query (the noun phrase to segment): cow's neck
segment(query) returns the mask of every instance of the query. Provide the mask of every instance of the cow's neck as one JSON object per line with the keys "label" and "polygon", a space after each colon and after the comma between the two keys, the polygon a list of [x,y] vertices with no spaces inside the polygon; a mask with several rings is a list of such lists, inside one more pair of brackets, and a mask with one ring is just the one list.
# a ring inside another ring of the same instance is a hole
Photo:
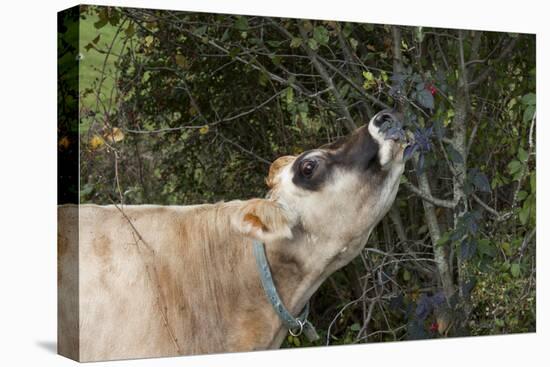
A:
{"label": "cow's neck", "polygon": [[[312,244],[305,238],[295,239],[288,241],[266,243],[266,251],[276,287],[284,305],[295,316],[299,314],[312,295],[332,272],[344,264],[337,264],[338,258],[331,261],[325,258],[316,259]],[[278,348],[287,334],[287,330],[282,321],[277,319],[279,326],[271,344],[269,347],[274,348]]]}

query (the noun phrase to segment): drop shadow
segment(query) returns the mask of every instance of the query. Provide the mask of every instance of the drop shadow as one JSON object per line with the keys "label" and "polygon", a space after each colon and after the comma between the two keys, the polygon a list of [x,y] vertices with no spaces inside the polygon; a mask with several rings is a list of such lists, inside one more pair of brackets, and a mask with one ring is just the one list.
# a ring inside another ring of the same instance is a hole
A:
{"label": "drop shadow", "polygon": [[40,347],[51,353],[56,354],[57,354],[57,343],[54,341],[37,341],[36,344]]}

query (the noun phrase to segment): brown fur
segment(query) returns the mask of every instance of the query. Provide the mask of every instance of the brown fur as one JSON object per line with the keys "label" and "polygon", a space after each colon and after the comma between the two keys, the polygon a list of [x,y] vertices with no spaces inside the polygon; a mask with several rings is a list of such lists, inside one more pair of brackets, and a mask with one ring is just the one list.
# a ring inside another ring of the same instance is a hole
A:
{"label": "brown fur", "polygon": [[268,176],[265,181],[268,187],[271,189],[275,188],[279,182],[278,175],[282,168],[288,165],[295,160],[296,156],[282,156],[275,160],[270,166],[269,172]]}
{"label": "brown fur", "polygon": [[[88,226],[92,221],[103,223],[92,232],[83,231],[80,241],[80,270],[87,280],[81,280],[80,321],[80,361],[187,354],[265,349],[272,338],[266,335],[265,322],[271,320],[268,335],[273,333],[278,324],[278,319],[265,299],[255,267],[255,261],[251,251],[251,240],[240,233],[242,229],[234,226],[243,217],[261,222],[262,230],[278,229],[284,224],[284,216],[277,206],[262,199],[234,202],[198,206],[186,211],[180,207],[169,207],[164,210],[154,208],[124,207],[124,215],[114,207],[82,206],[80,210],[81,225]],[[60,207],[60,231],[66,231],[68,223],[62,220],[68,207]],[[60,268],[65,267],[68,253],[61,253]],[[72,256],[79,250],[76,244],[71,244]],[[68,332],[71,325],[64,324],[60,327]],[[127,221],[130,217],[137,234]]]}

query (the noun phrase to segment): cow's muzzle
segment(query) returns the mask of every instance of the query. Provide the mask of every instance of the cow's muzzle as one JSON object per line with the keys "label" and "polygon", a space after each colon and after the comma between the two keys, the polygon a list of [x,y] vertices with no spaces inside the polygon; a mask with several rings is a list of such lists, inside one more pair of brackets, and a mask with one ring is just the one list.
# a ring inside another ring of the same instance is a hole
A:
{"label": "cow's muzzle", "polygon": [[407,143],[407,137],[404,130],[403,118],[402,114],[392,109],[387,109],[379,112],[374,118],[374,124],[379,128],[379,132],[383,134],[385,140],[392,140],[401,143]]}

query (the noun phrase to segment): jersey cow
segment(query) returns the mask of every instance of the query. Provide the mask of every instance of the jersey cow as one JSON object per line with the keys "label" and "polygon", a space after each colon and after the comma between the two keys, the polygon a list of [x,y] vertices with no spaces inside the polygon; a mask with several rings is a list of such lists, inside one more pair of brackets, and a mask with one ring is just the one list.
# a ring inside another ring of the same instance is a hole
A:
{"label": "jersey cow", "polygon": [[388,138],[381,127],[385,121],[397,119],[392,111],[386,110],[379,113],[349,136],[297,156],[283,156],[272,162],[266,182],[270,190],[265,198],[187,206],[127,205],[123,206],[69,205],[59,207],[58,259],[59,263],[59,324],[58,353],[83,361],[259,350],[279,347],[287,334],[287,327],[266,296],[253,252],[253,241],[263,242],[274,283],[283,305],[293,315],[297,316],[324,280],[359,254],[374,227],[387,212],[394,201],[404,167],[402,141]]}

